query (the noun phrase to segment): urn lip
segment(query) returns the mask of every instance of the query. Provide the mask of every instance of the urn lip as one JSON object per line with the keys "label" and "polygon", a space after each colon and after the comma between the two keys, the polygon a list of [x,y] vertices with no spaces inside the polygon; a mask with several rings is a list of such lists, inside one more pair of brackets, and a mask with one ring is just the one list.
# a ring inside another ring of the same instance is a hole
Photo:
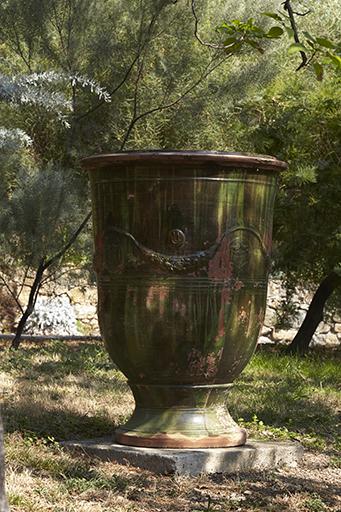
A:
{"label": "urn lip", "polygon": [[179,164],[200,165],[212,163],[222,167],[241,167],[241,168],[269,170],[280,172],[286,169],[288,164],[271,156],[263,155],[254,155],[245,153],[214,151],[176,150],[148,150],[146,151],[130,151],[108,154],[91,156],[80,160],[81,166],[86,170],[96,169],[114,164],[118,164],[136,163],[140,162],[145,164],[149,163],[155,165],[158,163],[163,164]]}

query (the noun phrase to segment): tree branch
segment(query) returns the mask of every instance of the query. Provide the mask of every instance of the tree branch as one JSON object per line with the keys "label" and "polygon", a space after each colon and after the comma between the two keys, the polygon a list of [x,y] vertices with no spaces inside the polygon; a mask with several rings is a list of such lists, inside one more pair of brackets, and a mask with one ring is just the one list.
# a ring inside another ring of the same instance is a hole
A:
{"label": "tree branch", "polygon": [[203,74],[201,76],[195,83],[176,100],[165,105],[160,106],[145,112],[133,118],[129,126],[119,151],[122,151],[128,139],[133,128],[138,121],[142,118],[153,113],[168,109],[178,104],[192,91],[210,74],[218,67],[223,64],[223,63],[234,54],[228,54],[215,65],[210,69]]}
{"label": "tree branch", "polygon": [[12,297],[15,302],[20,309],[21,313],[23,313],[23,309],[19,302],[17,297],[9,286],[6,281],[2,275],[0,275],[0,279],[2,280],[3,284],[9,293]]}
{"label": "tree branch", "polygon": [[80,233],[87,223],[93,213],[90,212],[70,240],[59,253],[46,261],[46,255],[42,257],[37,270],[34,281],[31,287],[28,303],[25,311],[20,319],[15,336],[11,344],[11,348],[18,349],[23,331],[26,323],[33,311],[42,285],[42,278],[45,270],[62,257],[72,245]]}
{"label": "tree branch", "polygon": [[91,210],[70,240],[59,253],[58,253],[43,264],[43,271],[44,271],[50,266],[61,258],[73,244],[87,223],[91,217],[92,216],[92,212]]}
{"label": "tree branch", "polygon": [[199,42],[201,45],[209,47],[218,50],[225,50],[233,47],[236,43],[244,41],[242,36],[238,39],[229,45],[225,46],[218,45],[213,43],[207,43],[203,42],[198,33],[199,18],[196,12],[195,8],[195,4],[196,0],[192,0],[191,4],[192,8],[192,12],[195,20],[195,26],[194,33],[195,37]]}
{"label": "tree branch", "polygon": [[[285,0],[284,5],[284,10],[287,10],[289,15],[290,20],[292,29],[294,32],[294,38],[296,43],[300,43],[299,39],[296,25],[295,21],[294,14],[298,15],[298,13],[294,13],[291,6],[290,1],[291,0]],[[301,51],[300,51],[302,62],[298,68],[295,70],[298,71],[303,67],[307,66],[307,57],[305,52]],[[303,16],[309,13],[307,13],[300,15]]]}
{"label": "tree branch", "polygon": [[[124,85],[128,78],[133,68],[138,60],[141,56],[151,38],[151,33],[154,26],[156,19],[154,15],[151,20],[147,31],[148,37],[146,37],[145,41],[141,44],[139,49],[136,55],[120,83],[114,88],[112,92],[109,92],[110,98]],[[80,121],[80,120],[89,115],[96,110],[102,106],[106,102],[103,99],[98,105],[90,109],[85,113],[77,118],[76,117],[76,122]]]}

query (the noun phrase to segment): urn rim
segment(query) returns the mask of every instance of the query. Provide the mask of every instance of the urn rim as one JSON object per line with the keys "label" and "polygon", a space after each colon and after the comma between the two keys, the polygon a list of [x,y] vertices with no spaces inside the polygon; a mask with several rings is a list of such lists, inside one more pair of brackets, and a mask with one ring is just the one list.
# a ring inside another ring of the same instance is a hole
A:
{"label": "urn rim", "polygon": [[288,164],[274,157],[265,155],[254,155],[245,153],[217,151],[171,150],[149,150],[147,151],[130,151],[91,156],[80,160],[80,165],[86,170],[96,169],[114,164],[118,165],[130,163],[153,164],[173,164],[204,165],[210,163],[214,163],[220,167],[227,168],[235,167],[251,169],[259,169],[280,172],[286,169]]}

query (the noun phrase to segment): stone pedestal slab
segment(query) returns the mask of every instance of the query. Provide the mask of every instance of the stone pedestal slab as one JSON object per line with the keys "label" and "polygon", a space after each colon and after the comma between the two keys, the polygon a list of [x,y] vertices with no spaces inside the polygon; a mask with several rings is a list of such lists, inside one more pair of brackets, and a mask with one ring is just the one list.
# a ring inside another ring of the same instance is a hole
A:
{"label": "stone pedestal slab", "polygon": [[260,441],[250,440],[244,446],[229,448],[195,449],[162,449],[131,447],[115,443],[112,439],[103,438],[63,443],[65,449],[103,460],[127,464],[161,474],[173,474],[194,476],[204,473],[230,473],[260,469],[271,469],[284,465],[295,466],[298,460],[302,457],[304,449],[299,443],[270,441]]}

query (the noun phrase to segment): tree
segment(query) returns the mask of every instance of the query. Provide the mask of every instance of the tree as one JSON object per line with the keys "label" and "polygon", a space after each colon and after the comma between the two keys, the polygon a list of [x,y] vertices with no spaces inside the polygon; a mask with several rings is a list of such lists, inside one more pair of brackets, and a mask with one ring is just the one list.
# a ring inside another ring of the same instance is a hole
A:
{"label": "tree", "polygon": [[[70,204],[84,211],[87,196],[78,165],[78,158],[94,152],[139,148],[154,144],[164,148],[169,142],[169,113],[179,113],[177,120],[182,119],[179,109],[180,105],[194,98],[196,90],[204,109],[203,83],[233,56],[228,50],[233,44],[223,45],[220,52],[212,52],[210,48],[203,54],[193,37],[193,17],[185,2],[171,2],[164,0],[147,0],[125,3],[102,0],[99,6],[90,0],[65,1],[57,0],[13,0],[0,6],[1,25],[0,36],[6,71],[2,86],[0,113],[7,133],[14,124],[28,138],[30,150],[21,154],[20,172],[7,168],[3,182],[7,184],[3,191],[6,207],[2,211],[2,237],[6,255],[1,262],[3,266],[24,265],[24,279],[30,269],[34,271],[28,307],[23,311],[13,346],[17,348],[26,321],[33,309],[39,290],[46,280],[46,272],[53,270],[80,231],[75,229],[75,215]],[[19,305],[18,294],[12,291],[12,295]],[[182,125],[178,132],[188,133]],[[203,11],[210,12],[206,4]],[[37,189],[42,192],[36,197]]]}
{"label": "tree", "polygon": [[[90,217],[89,213],[81,224],[80,218],[87,205],[79,200],[75,192],[79,187],[79,180],[75,174],[59,162],[46,164],[43,168],[34,168],[34,158],[28,156],[21,143],[25,141],[30,148],[32,141],[22,130],[11,130],[1,129],[4,135],[1,147],[3,163],[0,174],[1,178],[0,193],[2,197],[2,206],[0,218],[1,264],[0,280],[21,311],[21,316],[12,347],[18,348],[22,332],[28,319],[34,308],[41,286],[53,278],[57,268],[65,261],[65,255],[80,234]],[[61,105],[68,105],[63,95],[54,95],[43,89],[41,84],[57,77],[46,74],[17,78],[12,82],[7,76],[7,83],[3,79],[1,96],[9,102],[21,103],[23,94],[26,102],[42,104],[47,109],[52,108],[63,123],[64,115]],[[24,269],[21,287],[11,286],[10,277],[14,264]],[[32,279],[28,303],[24,311],[19,301],[20,294],[29,279]],[[39,86],[38,95],[34,94]]]}
{"label": "tree", "polygon": [[[281,177],[275,217],[274,244],[277,248],[276,267],[291,288],[294,283],[305,281],[320,283],[310,307],[305,320],[287,352],[306,352],[312,336],[323,317],[323,309],[328,298],[341,284],[340,204],[341,198],[338,171],[340,161],[338,123],[339,112],[334,98],[339,97],[339,91],[326,93],[326,89],[320,91],[319,103],[316,109],[316,87],[314,102],[311,102],[311,77],[308,73],[308,87],[297,90],[298,78],[291,79],[287,72],[288,66],[284,66],[286,72],[280,74],[281,86],[273,87],[277,80],[264,91],[257,90],[257,101],[249,97],[239,101],[239,114],[230,125],[238,129],[242,141],[247,136],[249,150],[273,155],[290,163],[289,170]],[[264,40],[273,30],[275,39],[281,38],[284,33],[295,40],[286,50],[289,55],[300,54],[300,62],[295,71],[312,69],[318,81],[322,82],[326,65],[336,70],[338,88],[341,60],[338,54],[341,48],[338,34],[330,23],[328,37],[321,30],[327,31],[322,15],[311,18],[316,22],[315,27],[305,27],[303,22],[297,23],[297,19],[310,21],[310,11],[299,13],[293,9],[290,0],[283,2],[284,13],[262,12],[264,16],[274,20],[282,26],[282,30],[277,26],[269,30],[268,34],[253,25],[253,20],[249,21],[248,28],[237,20],[231,24],[224,23],[216,30],[226,32],[230,36],[224,43],[234,42],[234,46],[228,51],[235,51],[240,43],[239,37],[248,38],[252,26],[253,35],[250,44],[260,52],[265,51],[254,39]],[[312,130],[313,125],[319,127],[315,134]],[[293,81],[297,86],[293,94]]]}
{"label": "tree", "polygon": [[[25,272],[22,285],[26,285],[26,279],[30,270],[34,268],[34,276],[30,289],[29,300],[24,311],[18,300],[18,293],[14,294],[14,290],[9,288],[6,280],[2,274],[1,279],[10,290],[22,313],[12,344],[13,348],[17,349],[19,345],[21,336],[27,320],[33,311],[41,288],[44,284],[52,279],[56,271],[61,265],[67,252],[77,239],[90,217],[91,213],[80,223],[79,218],[81,209],[74,203],[75,195],[70,193],[73,189],[75,181],[70,173],[50,167],[46,169],[29,171],[26,167],[18,173],[14,189],[7,200],[7,204],[2,212],[0,227],[2,233],[3,249],[18,263],[24,266]],[[75,233],[71,235],[73,229]]]}
{"label": "tree", "polygon": [[[318,152],[314,151],[316,166],[311,161],[311,167],[306,174],[307,181],[304,185],[307,190],[300,194],[300,208],[304,204],[303,220],[295,234],[299,231],[300,236],[291,236],[291,249],[286,236],[282,238],[282,243],[288,252],[282,256],[285,263],[287,275],[293,272],[297,274],[301,269],[303,265],[309,263],[310,271],[309,277],[303,271],[303,277],[320,281],[306,316],[297,334],[287,349],[286,353],[307,352],[312,337],[318,325],[323,319],[324,307],[331,294],[341,286],[341,211],[340,207],[341,193],[338,176],[338,170],[340,162],[339,143],[339,129],[335,130],[335,122],[339,115],[339,110],[333,109],[332,122],[330,122],[330,112],[334,98],[329,98],[328,112],[321,121],[321,112],[315,119],[315,123],[327,124],[326,130],[320,128],[315,147],[319,148]],[[295,16],[306,16],[309,12],[302,14],[294,13],[289,0],[283,6],[288,12],[291,26],[286,32],[296,40],[289,47],[288,54],[300,52],[302,60],[297,70],[311,66],[314,70],[317,80],[322,82],[326,65],[336,69],[338,78],[341,68],[341,60],[338,54],[341,48],[341,42],[337,40],[332,41],[330,37],[312,36],[310,32],[304,31],[299,34],[296,27]],[[307,166],[307,160],[305,165],[301,166],[296,173],[296,180],[302,179],[302,172]],[[279,15],[270,15],[278,21],[284,21]],[[287,188],[286,195],[293,198],[293,194]],[[307,192],[310,200],[302,199]],[[306,40],[303,45],[300,40],[300,36]],[[310,236],[310,242],[303,240]],[[297,252],[301,260],[297,262]],[[308,218],[308,225],[304,220]],[[293,258],[294,249],[296,253]]]}
{"label": "tree", "polygon": [[340,137],[340,123],[341,101],[340,78],[338,72],[330,71],[330,80],[315,82],[313,74],[287,75],[285,79],[280,76],[270,84],[266,90],[259,92],[257,99],[245,101],[238,122],[243,124],[244,134],[248,139],[253,151],[271,154],[289,163],[289,168],[280,177],[275,209],[274,228],[274,241],[275,273],[285,278],[290,283],[315,283],[319,285],[305,320],[287,352],[304,352],[308,349],[311,338],[323,317],[323,311],[327,301],[334,294],[334,305],[340,302],[341,220],[341,190],[339,176],[339,170],[341,154]]}

